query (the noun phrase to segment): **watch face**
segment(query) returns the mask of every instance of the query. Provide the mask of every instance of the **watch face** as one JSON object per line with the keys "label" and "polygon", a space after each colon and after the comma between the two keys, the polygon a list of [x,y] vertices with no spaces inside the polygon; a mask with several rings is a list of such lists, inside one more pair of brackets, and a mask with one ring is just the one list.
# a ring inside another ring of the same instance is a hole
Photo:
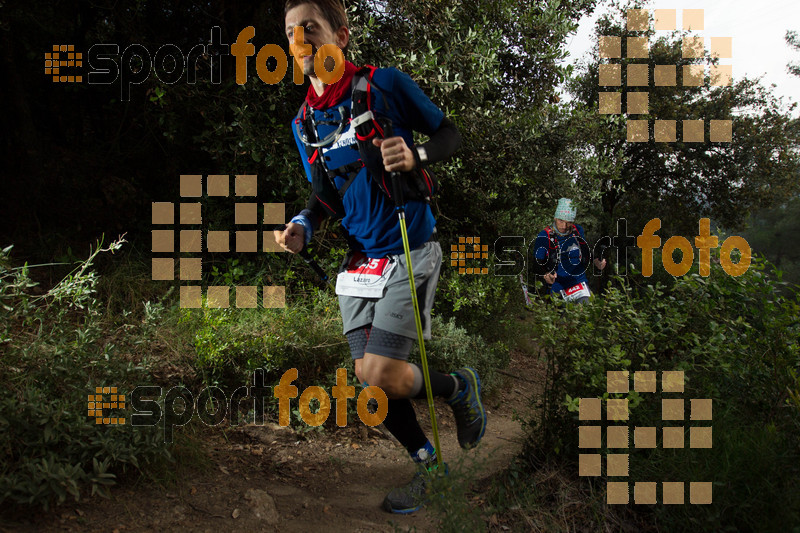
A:
{"label": "watch face", "polygon": [[427,153],[424,147],[416,147],[421,162],[427,162],[428,158]]}

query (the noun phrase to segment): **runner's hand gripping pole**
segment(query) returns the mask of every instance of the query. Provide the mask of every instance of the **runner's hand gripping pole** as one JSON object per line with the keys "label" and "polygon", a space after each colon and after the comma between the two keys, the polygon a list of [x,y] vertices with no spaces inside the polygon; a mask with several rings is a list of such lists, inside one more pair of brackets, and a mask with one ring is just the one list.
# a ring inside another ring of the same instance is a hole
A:
{"label": "runner's hand gripping pole", "polygon": [[[409,242],[405,218],[404,201],[402,193],[402,175],[393,171],[390,175],[393,190],[392,194],[395,204],[395,209],[398,215],[401,232],[414,312],[417,333],[420,351],[424,381],[431,422],[437,461],[440,469],[443,465],[443,461],[439,439],[438,430],[431,387],[420,313],[411,260]],[[384,132],[384,138],[393,137],[391,123],[387,120],[381,120]]]}

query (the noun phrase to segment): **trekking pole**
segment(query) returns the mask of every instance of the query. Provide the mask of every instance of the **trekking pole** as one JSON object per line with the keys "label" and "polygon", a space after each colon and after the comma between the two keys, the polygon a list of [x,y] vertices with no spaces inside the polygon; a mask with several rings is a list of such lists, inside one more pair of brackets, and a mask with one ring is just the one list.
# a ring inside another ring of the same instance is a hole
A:
{"label": "trekking pole", "polygon": [[328,276],[325,272],[319,265],[310,255],[305,247],[298,253],[301,257],[306,263],[321,279],[325,283],[329,286],[332,286]]}
{"label": "trekking pole", "polygon": [[[332,287],[332,285],[327,274],[325,272],[319,265],[310,255],[308,251],[304,245],[299,254],[304,261],[320,278],[323,282]],[[286,229],[286,224],[278,226],[274,229],[281,231]]]}
{"label": "trekking pole", "polygon": [[[401,232],[413,306],[418,339],[427,398],[432,427],[435,449],[437,453],[437,462],[440,468],[444,465],[440,445],[432,392],[430,384],[429,371],[426,354],[420,313],[411,260],[409,242],[405,220],[405,214],[400,173],[391,171],[390,176],[395,204],[395,210],[398,216]],[[392,136],[391,124],[387,122],[384,126],[384,138]]]}
{"label": "trekking pole", "polygon": [[522,273],[520,273],[519,278],[523,292],[525,303],[527,307],[531,307],[532,303],[529,296],[528,289],[528,288],[524,280]]}

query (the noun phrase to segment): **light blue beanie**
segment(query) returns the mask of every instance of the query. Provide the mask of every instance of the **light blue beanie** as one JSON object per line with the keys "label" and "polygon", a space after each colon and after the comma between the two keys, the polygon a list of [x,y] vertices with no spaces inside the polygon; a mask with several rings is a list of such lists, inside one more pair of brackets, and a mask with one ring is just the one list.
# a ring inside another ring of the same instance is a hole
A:
{"label": "light blue beanie", "polygon": [[576,215],[576,211],[572,204],[572,200],[567,198],[559,198],[554,218],[564,220],[570,222],[574,222]]}

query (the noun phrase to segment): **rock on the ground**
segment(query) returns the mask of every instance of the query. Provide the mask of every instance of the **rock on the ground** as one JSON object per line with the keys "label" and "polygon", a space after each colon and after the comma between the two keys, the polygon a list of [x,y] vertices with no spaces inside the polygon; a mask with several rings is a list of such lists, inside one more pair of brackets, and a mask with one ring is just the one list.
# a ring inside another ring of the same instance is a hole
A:
{"label": "rock on the ground", "polygon": [[261,489],[249,489],[245,494],[245,498],[249,503],[250,509],[254,517],[259,520],[263,520],[272,525],[276,525],[279,519],[277,509],[273,498],[265,491]]}

